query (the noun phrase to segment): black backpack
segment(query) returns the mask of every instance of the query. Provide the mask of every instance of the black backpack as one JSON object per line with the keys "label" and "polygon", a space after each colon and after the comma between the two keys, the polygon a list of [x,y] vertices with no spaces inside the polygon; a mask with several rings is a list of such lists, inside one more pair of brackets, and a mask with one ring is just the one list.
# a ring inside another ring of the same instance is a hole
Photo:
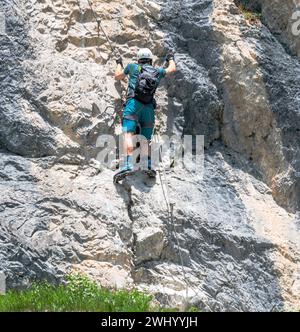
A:
{"label": "black backpack", "polygon": [[135,99],[145,104],[149,104],[153,102],[154,96],[154,95],[159,84],[160,73],[157,69],[150,65],[141,65],[139,68],[139,74],[137,79],[137,83],[135,89]]}

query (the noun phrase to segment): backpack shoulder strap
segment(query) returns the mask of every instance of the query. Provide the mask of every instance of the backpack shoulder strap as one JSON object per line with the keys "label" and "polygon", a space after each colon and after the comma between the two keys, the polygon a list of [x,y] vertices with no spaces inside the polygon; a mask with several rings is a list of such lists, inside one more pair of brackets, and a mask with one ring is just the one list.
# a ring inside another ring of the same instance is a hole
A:
{"label": "backpack shoulder strap", "polygon": [[133,66],[131,66],[129,74],[130,74],[131,77],[136,71],[136,69],[139,73],[141,70],[141,66],[138,64],[134,63]]}

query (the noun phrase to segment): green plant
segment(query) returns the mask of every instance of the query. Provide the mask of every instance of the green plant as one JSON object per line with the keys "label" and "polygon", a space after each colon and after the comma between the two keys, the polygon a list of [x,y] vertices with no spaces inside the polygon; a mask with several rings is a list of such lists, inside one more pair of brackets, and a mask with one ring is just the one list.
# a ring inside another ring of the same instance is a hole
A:
{"label": "green plant", "polygon": [[127,291],[125,290],[111,290],[102,288],[86,277],[81,275],[71,275],[67,277],[66,285],[51,285],[47,283],[35,283],[29,289],[22,291],[10,291],[5,295],[0,297],[0,311],[49,311],[53,312],[60,311],[76,311],[99,312],[103,311],[110,312],[141,312],[150,311],[151,307],[152,296],[140,292],[136,290]]}
{"label": "green plant", "polygon": [[237,0],[235,1],[238,7],[244,15],[245,19],[251,23],[257,23],[261,22],[262,17],[261,6],[254,1],[244,0]]}
{"label": "green plant", "polygon": [[245,9],[241,10],[243,11],[244,16],[246,20],[251,22],[252,23],[256,23],[260,21],[261,19],[261,14],[259,13],[252,12]]}

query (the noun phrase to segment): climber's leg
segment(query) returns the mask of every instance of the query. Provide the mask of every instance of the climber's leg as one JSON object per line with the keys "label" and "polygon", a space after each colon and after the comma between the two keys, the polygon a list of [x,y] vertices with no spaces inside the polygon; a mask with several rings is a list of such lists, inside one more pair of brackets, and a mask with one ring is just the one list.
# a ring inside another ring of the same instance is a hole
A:
{"label": "climber's leg", "polygon": [[114,176],[114,181],[117,182],[133,171],[134,167],[133,166],[133,136],[136,132],[138,116],[136,114],[136,110],[134,100],[130,98],[126,104],[123,115],[123,154],[122,159],[120,165],[120,169],[118,173]]}
{"label": "climber's leg", "polygon": [[125,165],[123,169],[131,171],[133,170],[133,165],[128,162],[126,163],[128,160],[132,162],[133,150],[134,149],[133,144],[133,135],[140,134],[141,125],[140,125],[141,115],[145,107],[145,105],[135,99],[131,99],[127,101],[123,116],[123,122],[124,144],[124,148],[123,146],[124,154]]}
{"label": "climber's leg", "polygon": [[[137,132],[138,125],[142,128],[140,134],[146,138],[146,143],[142,142],[141,147],[141,160],[142,166],[145,165],[144,169],[147,171],[151,171],[152,167],[151,166],[150,150],[149,146],[153,132],[154,126],[155,117],[155,113],[153,105],[145,105],[134,99],[130,99],[126,104],[123,116],[123,137],[124,141],[123,150],[123,160],[120,171],[115,175],[115,182],[117,182],[123,178],[128,174],[132,173],[134,169],[133,162],[133,137]],[[151,176],[155,176],[155,172],[148,175]]]}
{"label": "climber's leg", "polygon": [[135,134],[136,126],[136,121],[129,119],[124,118],[123,123],[123,162],[121,168],[121,172],[128,171],[133,171],[133,148],[134,150],[133,143],[133,135]]}
{"label": "climber's leg", "polygon": [[148,175],[153,177],[156,175],[156,171],[152,168],[153,164],[151,161],[151,150],[150,145],[154,129],[155,119],[155,110],[154,106],[151,104],[145,106],[140,115],[139,120],[141,124],[141,135],[145,137],[146,139],[146,144],[142,145],[141,153],[141,157],[142,165],[144,165],[144,170],[146,170]]}
{"label": "climber's leg", "polygon": [[132,132],[128,132],[123,134],[123,147],[124,155],[127,156],[132,156],[133,154],[133,137],[134,133]]}
{"label": "climber's leg", "polygon": [[120,165],[120,170],[115,174],[114,178],[114,182],[117,183],[123,179],[134,171],[133,160],[133,140],[132,140],[134,133],[132,132],[128,132],[123,134],[123,149],[124,153]]}

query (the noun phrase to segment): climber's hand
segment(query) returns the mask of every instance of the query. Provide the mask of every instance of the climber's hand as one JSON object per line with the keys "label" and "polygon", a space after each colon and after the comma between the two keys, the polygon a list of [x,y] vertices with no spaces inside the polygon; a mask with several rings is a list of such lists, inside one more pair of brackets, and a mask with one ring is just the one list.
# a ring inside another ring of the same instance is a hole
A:
{"label": "climber's hand", "polygon": [[168,53],[166,57],[166,61],[169,62],[171,61],[169,60],[173,60],[174,61],[175,60],[174,51],[173,53],[172,51]]}
{"label": "climber's hand", "polygon": [[123,62],[121,56],[116,60],[117,66],[115,73],[115,80],[119,81],[125,79],[126,76],[124,72]]}
{"label": "climber's hand", "polygon": [[123,61],[121,57],[119,57],[116,61],[117,65],[121,65],[123,69]]}
{"label": "climber's hand", "polygon": [[167,55],[166,60],[168,67],[166,69],[166,74],[169,75],[176,72],[177,68],[176,70],[175,57],[173,52],[169,52]]}

